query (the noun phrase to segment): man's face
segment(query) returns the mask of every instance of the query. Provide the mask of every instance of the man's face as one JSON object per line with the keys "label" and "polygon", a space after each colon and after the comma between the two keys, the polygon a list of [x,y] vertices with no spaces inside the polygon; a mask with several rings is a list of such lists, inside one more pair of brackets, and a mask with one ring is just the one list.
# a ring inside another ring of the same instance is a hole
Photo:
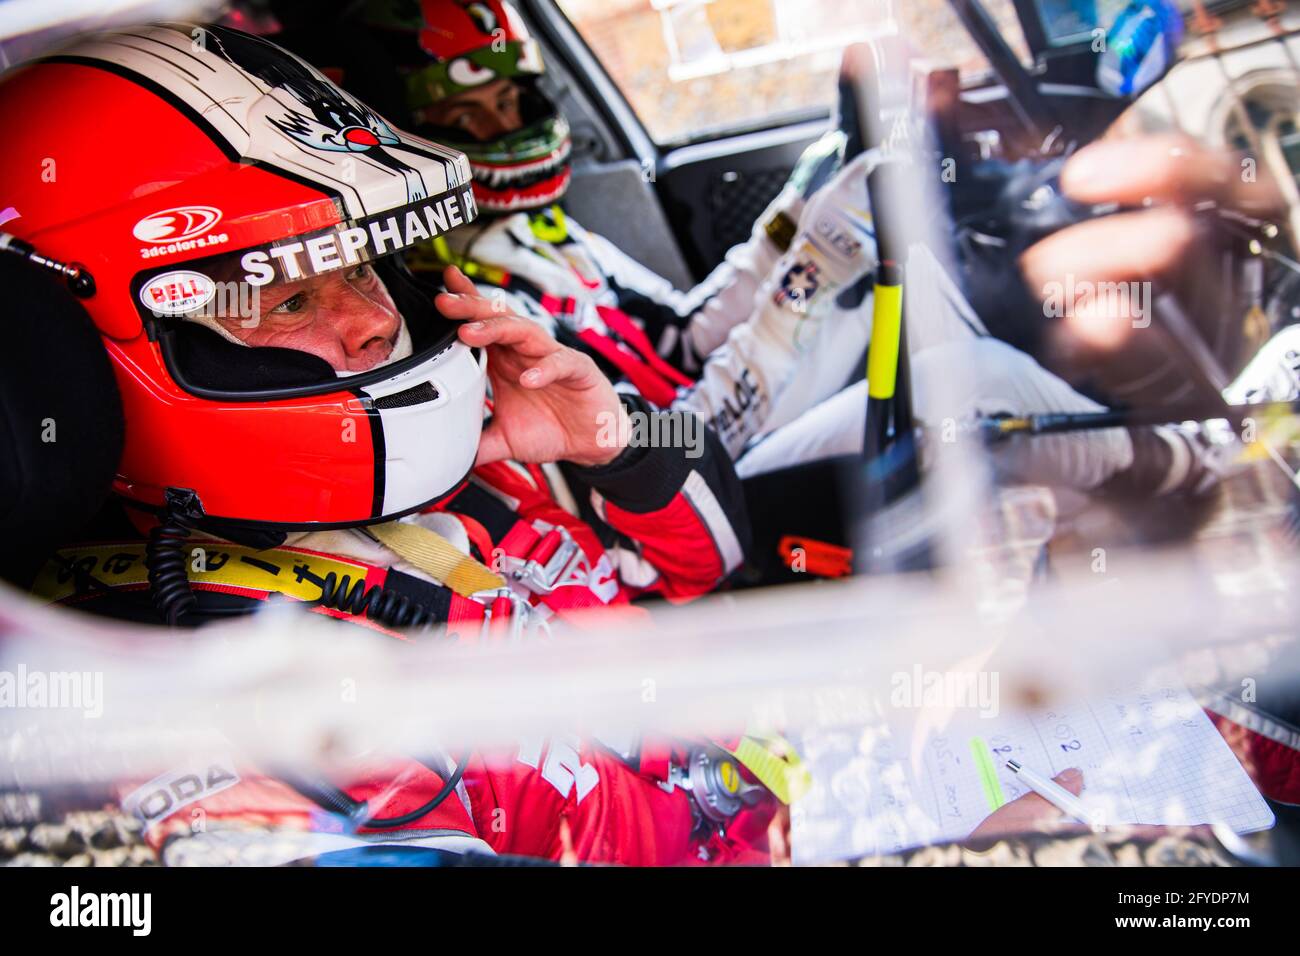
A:
{"label": "man's face", "polygon": [[362,265],[299,281],[274,283],[259,290],[257,315],[249,318],[220,318],[223,327],[246,345],[288,348],[310,353],[327,361],[336,371],[362,372],[380,365],[391,356],[403,323],[400,314],[385,286],[371,266]]}
{"label": "man's face", "polygon": [[510,79],[502,78],[475,89],[447,98],[428,108],[427,117],[434,125],[461,129],[479,142],[488,142],[520,129],[523,125],[520,109],[520,88]]}

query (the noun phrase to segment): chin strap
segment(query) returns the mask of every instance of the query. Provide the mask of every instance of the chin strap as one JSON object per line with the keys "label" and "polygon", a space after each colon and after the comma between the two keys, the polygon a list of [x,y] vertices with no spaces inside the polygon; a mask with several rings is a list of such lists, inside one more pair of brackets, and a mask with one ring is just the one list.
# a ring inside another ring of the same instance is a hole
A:
{"label": "chin strap", "polygon": [[389,522],[365,528],[366,532],[411,565],[430,575],[463,597],[470,597],[485,591],[499,591],[508,587],[504,579],[471,556],[461,551],[438,533],[415,523]]}

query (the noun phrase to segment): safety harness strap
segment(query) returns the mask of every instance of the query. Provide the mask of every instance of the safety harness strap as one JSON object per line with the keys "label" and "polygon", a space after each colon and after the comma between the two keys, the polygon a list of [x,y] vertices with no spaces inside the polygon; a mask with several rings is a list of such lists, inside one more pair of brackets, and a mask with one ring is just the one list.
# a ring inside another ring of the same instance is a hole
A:
{"label": "safety harness strap", "polygon": [[723,748],[730,754],[784,804],[788,805],[807,791],[811,776],[791,744],[778,735],[746,735],[742,736],[734,748]]}
{"label": "safety harness strap", "polygon": [[[383,583],[384,571],[356,560],[295,548],[255,549],[215,540],[193,539],[189,544],[188,577],[193,583],[207,588],[258,597],[277,592],[308,602],[320,598],[320,588],[312,579],[322,579],[332,572],[340,580],[345,576],[371,584]],[[48,563],[33,584],[32,593],[51,602],[67,601],[86,592],[78,583],[90,578],[109,588],[142,587],[148,584],[144,542],[103,543],[60,549],[57,560]],[[295,573],[301,567],[310,574]]]}
{"label": "safety harness strap", "polygon": [[676,394],[676,388],[660,376],[630,349],[594,328],[587,328],[579,331],[576,336],[587,346],[619,370],[642,396],[660,408],[671,406]]}
{"label": "safety harness strap", "polygon": [[467,597],[484,591],[505,589],[507,581],[471,556],[461,551],[436,532],[415,523],[388,522],[368,527],[369,533],[405,561],[443,583],[461,596]]}
{"label": "safety harness strap", "polygon": [[503,556],[507,574],[530,590],[540,603],[561,615],[569,611],[610,607],[591,587],[573,580],[574,573],[583,569],[589,570],[589,562],[581,548],[562,527],[526,521],[499,499],[472,482],[447,507],[463,517],[471,516],[485,527]]}

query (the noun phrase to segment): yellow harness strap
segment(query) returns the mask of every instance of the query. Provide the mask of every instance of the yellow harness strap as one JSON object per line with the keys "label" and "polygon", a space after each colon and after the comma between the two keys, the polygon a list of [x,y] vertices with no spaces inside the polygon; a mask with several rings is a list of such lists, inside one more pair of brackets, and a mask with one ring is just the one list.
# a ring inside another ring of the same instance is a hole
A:
{"label": "yellow harness strap", "polygon": [[[299,550],[282,548],[262,550],[211,540],[193,539],[188,542],[189,554],[186,570],[191,583],[212,587],[234,587],[267,593],[278,593],[309,602],[321,598],[321,587],[296,571],[300,566],[320,580],[333,572],[339,580],[345,575],[356,581],[366,579],[369,566],[340,557],[330,557]],[[146,585],[148,579],[143,542],[90,545],[61,549],[58,553],[61,560],[47,563],[32,586],[32,594],[53,603],[77,596],[77,576],[71,569],[75,567],[111,588]]]}
{"label": "yellow harness strap", "polygon": [[[228,543],[196,539],[189,543],[191,552],[187,570],[191,582],[213,586],[230,586],[285,594],[307,602],[320,598],[320,586],[293,572],[300,564],[320,579],[331,573],[364,581],[369,567],[342,557],[328,557],[291,549],[258,550]],[[434,532],[417,524],[390,522],[366,529],[379,541],[403,559],[463,596],[506,587],[505,580]],[[65,566],[53,561],[45,566],[32,587],[32,593],[53,603],[76,595],[76,576],[66,568],[76,565],[110,587],[141,585],[147,582],[143,543],[92,545],[60,550]]]}
{"label": "yellow harness strap", "polygon": [[429,574],[461,596],[468,597],[483,591],[504,589],[507,585],[504,579],[471,556],[464,553],[436,532],[417,524],[396,522],[388,522],[367,528],[368,532],[385,546],[410,564]]}
{"label": "yellow harness strap", "polygon": [[811,782],[811,776],[792,746],[784,738],[777,735],[762,736],[746,734],[734,750],[727,751],[786,806],[806,792]]}

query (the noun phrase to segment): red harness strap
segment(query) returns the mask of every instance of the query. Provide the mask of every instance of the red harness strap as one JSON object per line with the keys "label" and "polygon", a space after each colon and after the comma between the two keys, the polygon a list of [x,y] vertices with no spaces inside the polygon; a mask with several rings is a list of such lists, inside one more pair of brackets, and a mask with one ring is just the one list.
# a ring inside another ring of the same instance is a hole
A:
{"label": "red harness strap", "polygon": [[581,341],[616,367],[646,400],[659,407],[670,406],[676,395],[676,388],[658,375],[627,347],[595,329],[588,328],[578,332],[577,336]]}
{"label": "red harness strap", "polygon": [[481,560],[490,566],[494,563],[494,548],[490,534],[481,522],[466,514],[458,513],[457,517],[464,528],[473,547],[478,550]]}
{"label": "red harness strap", "polygon": [[[675,399],[678,387],[690,387],[691,379],[674,368],[657,354],[648,338],[626,313],[610,306],[596,306],[597,312],[613,336],[592,328],[584,328],[577,332],[577,338],[619,370],[645,399],[660,407],[669,407]],[[576,300],[547,294],[542,297],[542,305],[555,316],[573,315],[578,305]]]}
{"label": "red harness strap", "polygon": [[643,330],[624,311],[608,306],[597,306],[597,311],[608,327],[618,334],[625,342],[632,346],[653,369],[666,379],[682,387],[689,387],[694,383],[689,377],[675,368],[659,355]]}

